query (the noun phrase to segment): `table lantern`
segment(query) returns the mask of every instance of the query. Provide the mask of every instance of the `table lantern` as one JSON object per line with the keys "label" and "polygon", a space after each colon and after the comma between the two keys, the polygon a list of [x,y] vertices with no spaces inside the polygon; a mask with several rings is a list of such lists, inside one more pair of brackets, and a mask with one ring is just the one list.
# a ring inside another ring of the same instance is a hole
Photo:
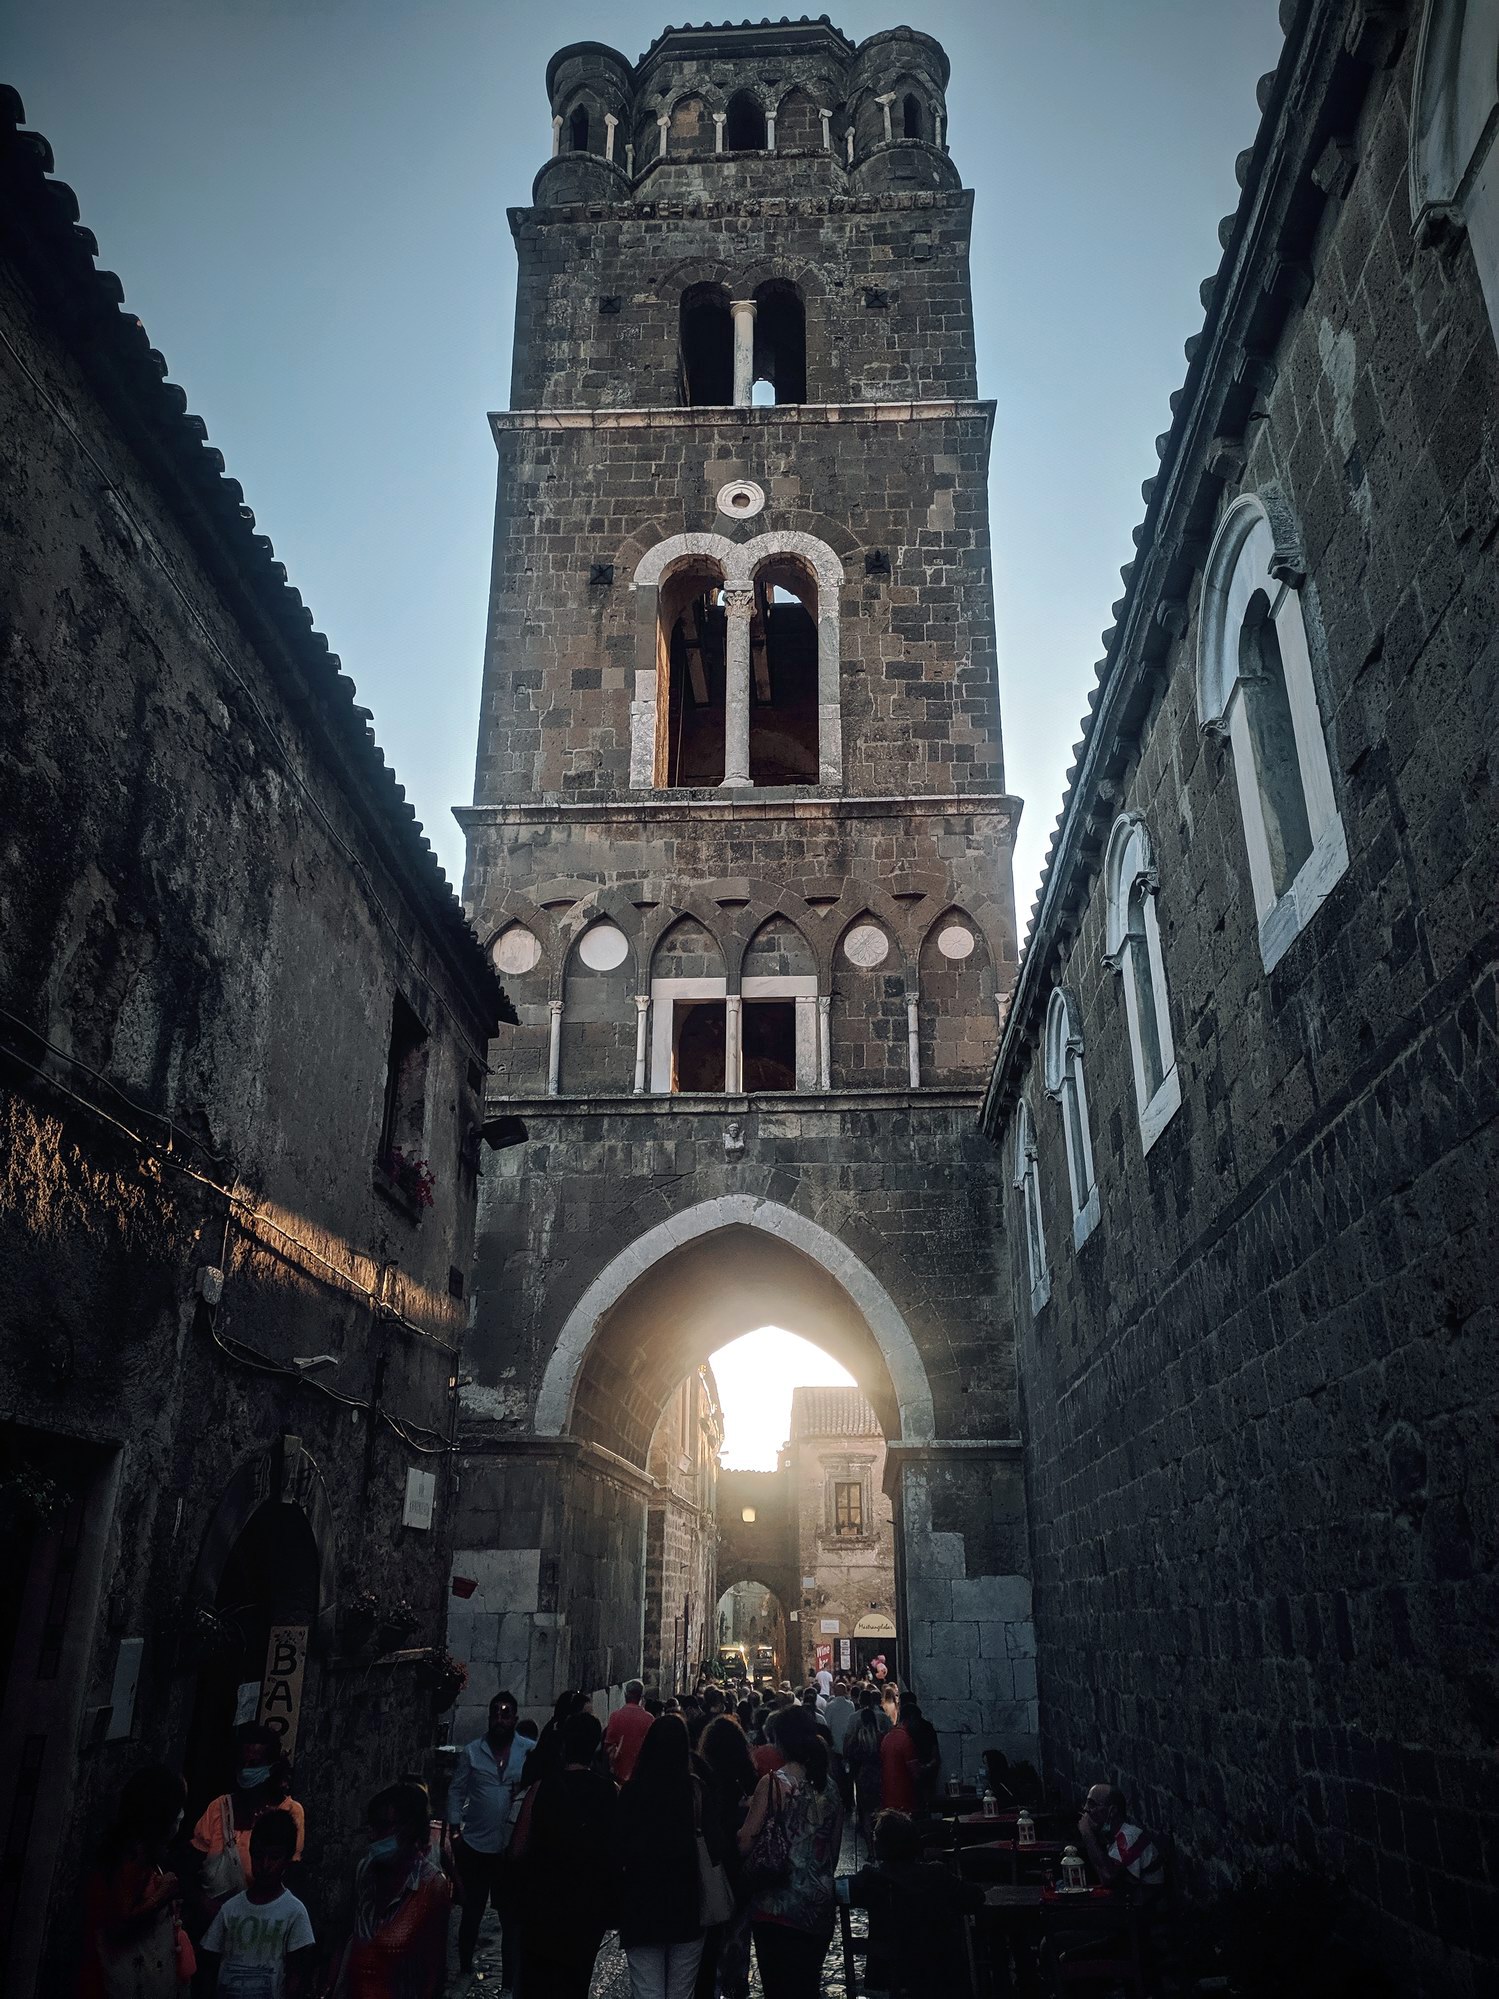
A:
{"label": "table lantern", "polygon": [[999,1813],[999,1802],[991,1787],[987,1785],[982,1800],[982,1815],[988,1819],[997,1818]]}
{"label": "table lantern", "polygon": [[1086,1866],[1074,1845],[1065,1847],[1061,1862],[1062,1888],[1064,1892],[1085,1892],[1087,1887]]}
{"label": "table lantern", "polygon": [[1022,1848],[1035,1846],[1036,1833],[1034,1820],[1028,1810],[1021,1808],[1017,1818],[1017,1845]]}

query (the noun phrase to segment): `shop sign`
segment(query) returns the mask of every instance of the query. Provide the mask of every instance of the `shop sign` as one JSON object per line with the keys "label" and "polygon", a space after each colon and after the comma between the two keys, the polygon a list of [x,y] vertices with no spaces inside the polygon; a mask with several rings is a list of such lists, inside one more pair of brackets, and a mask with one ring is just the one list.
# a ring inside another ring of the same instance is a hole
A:
{"label": "shop sign", "polygon": [[893,1639],[897,1634],[896,1625],[890,1617],[882,1613],[870,1612],[860,1617],[855,1625],[854,1636],[861,1639],[868,1638]]}
{"label": "shop sign", "polygon": [[309,1626],[272,1626],[269,1637],[264,1678],[260,1689],[259,1719],[280,1737],[282,1753],[290,1759],[295,1753],[308,1639]]}

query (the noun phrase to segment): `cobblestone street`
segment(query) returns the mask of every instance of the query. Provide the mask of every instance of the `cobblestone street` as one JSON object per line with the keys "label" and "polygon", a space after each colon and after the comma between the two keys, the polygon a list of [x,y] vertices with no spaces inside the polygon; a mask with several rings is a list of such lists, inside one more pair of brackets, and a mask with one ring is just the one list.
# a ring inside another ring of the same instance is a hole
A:
{"label": "cobblestone street", "polygon": [[[459,1973],[453,1956],[447,1999],[464,1999],[499,1989],[500,1970],[499,1925],[492,1911],[486,1915],[472,1973],[466,1975]],[[596,1963],[589,1999],[629,1999],[630,1985],[624,1954],[616,1935],[609,1934]],[[848,1999],[840,1941],[836,1934],[825,1961],[821,1989],[823,1999]],[[851,1873],[867,1858],[861,1847],[856,1855],[853,1835],[846,1829],[838,1873]],[[763,1988],[751,1953],[750,1999],[762,1999]],[[854,1912],[854,1933],[863,1935],[866,1922],[861,1912]]]}

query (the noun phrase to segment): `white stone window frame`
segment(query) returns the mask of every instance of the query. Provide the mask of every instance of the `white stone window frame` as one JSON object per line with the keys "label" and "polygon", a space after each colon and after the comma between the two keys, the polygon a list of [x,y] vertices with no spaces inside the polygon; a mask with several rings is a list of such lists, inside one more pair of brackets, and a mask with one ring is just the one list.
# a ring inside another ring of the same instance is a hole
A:
{"label": "white stone window frame", "polygon": [[1044,1035],[1043,1072],[1045,1093],[1058,1105],[1063,1132],[1073,1215],[1073,1249],[1080,1249],[1100,1220],[1101,1206],[1094,1161],[1083,1062],[1084,1043],[1074,1000],[1059,986],[1049,1000]]}
{"label": "white stone window frame", "polygon": [[[651,548],[638,564],[630,586],[637,594],[638,620],[654,661],[658,644],[656,594],[673,569],[686,561],[707,558],[719,567],[725,592],[753,590],[756,572],[777,555],[796,557],[809,566],[817,586],[818,785],[841,788],[844,774],[841,705],[841,595],[844,567],[834,550],[818,538],[798,531],[768,532],[741,543],[708,531],[671,536]],[[631,710],[629,787],[633,790],[664,791],[679,789],[658,783],[658,670],[637,665]],[[748,723],[750,662],[746,656],[740,664],[744,687],[728,690],[726,709],[733,709],[736,694]],[[735,781],[726,775],[725,789]]]}
{"label": "white stone window frame", "polygon": [[[1106,962],[1122,979],[1142,1152],[1149,1152],[1179,1107],[1181,1095],[1156,906],[1158,882],[1148,830],[1138,814],[1124,813],[1114,823],[1105,857],[1106,911]],[[1148,1088],[1138,993],[1140,984],[1149,992],[1163,1075],[1152,1093]],[[1129,928],[1130,905],[1137,889],[1141,892],[1143,939],[1137,939]],[[1143,946],[1146,953],[1145,979],[1137,980],[1131,954]]]}
{"label": "white stone window frame", "polygon": [[1432,245],[1467,233],[1494,336],[1499,343],[1499,0],[1427,0],[1420,29],[1412,94],[1409,175],[1412,222],[1419,239]]}
{"label": "white stone window frame", "polygon": [[817,975],[745,976],[738,995],[730,995],[726,976],[653,977],[650,984],[650,1094],[671,1096],[676,1004],[680,1001],[722,1000],[726,1001],[725,1096],[743,1095],[742,1027],[730,1019],[734,1001],[788,998],[795,1000],[795,1065],[797,1093],[814,1093],[819,1087],[819,1019]]}
{"label": "white stone window frame", "polygon": [[[1348,869],[1348,842],[1337,806],[1299,592],[1299,558],[1278,545],[1275,529],[1259,495],[1243,494],[1233,502],[1222,517],[1207,559],[1199,618],[1197,677],[1198,718],[1202,733],[1226,738],[1231,748],[1264,970],[1272,971]],[[1298,767],[1295,773],[1306,813],[1311,848],[1291,882],[1277,895],[1242,675],[1241,638],[1250,602],[1258,591],[1266,597],[1282,663]]]}
{"label": "white stone window frame", "polygon": [[1027,1273],[1032,1317],[1039,1316],[1051,1296],[1051,1273],[1046,1251],[1043,1213],[1040,1193],[1039,1164],[1034,1125],[1028,1104],[1023,1097],[1017,1104],[1014,1137],[1014,1185],[1020,1196]]}

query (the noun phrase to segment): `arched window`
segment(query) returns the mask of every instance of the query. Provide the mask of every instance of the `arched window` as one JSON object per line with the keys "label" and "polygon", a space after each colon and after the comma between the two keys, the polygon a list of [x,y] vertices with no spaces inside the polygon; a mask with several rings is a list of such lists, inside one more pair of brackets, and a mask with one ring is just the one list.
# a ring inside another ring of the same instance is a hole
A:
{"label": "arched window", "polygon": [[766,113],[760,101],[749,91],[740,91],[731,98],[727,106],[726,147],[729,151],[764,151],[767,143]]}
{"label": "arched window", "polygon": [[703,150],[710,140],[711,127],[708,122],[704,101],[700,97],[689,95],[678,100],[672,107],[669,126],[669,146],[672,154],[690,154]]}
{"label": "arched window", "polygon": [[1044,1050],[1044,1083],[1046,1092],[1060,1107],[1072,1205],[1074,1248],[1080,1247],[1098,1221],[1101,1206],[1095,1176],[1083,1065],[1083,1041],[1075,1004],[1060,987],[1051,994],[1046,1020]]}
{"label": "arched window", "polygon": [[679,310],[679,360],[682,403],[686,406],[730,406],[733,401],[733,325],[728,294],[721,285],[699,284],[683,292]]}
{"label": "arched window", "polygon": [[[820,150],[822,145],[820,105],[805,89],[793,88],[782,100],[777,110],[776,127],[777,152]],[[820,103],[830,105],[836,101],[832,92],[821,97]]]}
{"label": "arched window", "polygon": [[725,1092],[729,1063],[727,1036],[727,988],[723,955],[715,938],[692,916],[683,916],[662,937],[652,958],[650,984],[650,1087],[652,1094]]}
{"label": "arched window", "polygon": [[770,382],[774,404],[800,404],[806,400],[806,319],[802,296],[796,285],[786,280],[769,280],[755,290],[754,372],[757,380]]}
{"label": "arched window", "polygon": [[749,725],[749,775],[753,785],[764,786],[816,784],[819,778],[818,606],[817,581],[809,566],[794,554],[768,557],[756,573],[753,621],[751,629],[751,679]]}
{"label": "arched window", "polygon": [[1499,340],[1499,121],[1499,7],[1494,0],[1427,0],[1420,31],[1411,109],[1410,195],[1413,222],[1421,238],[1430,241],[1467,231],[1493,331]]}
{"label": "arched window", "polygon": [[1016,1109],[1014,1143],[1014,1185],[1020,1195],[1028,1281],[1032,1313],[1037,1315],[1049,1300],[1051,1283],[1046,1251],[1040,1193],[1037,1150],[1033,1123],[1028,1105],[1022,1098]]}
{"label": "arched window", "polygon": [[1149,835],[1142,819],[1127,812],[1114,822],[1105,857],[1106,921],[1106,961],[1122,978],[1142,1148],[1148,1152],[1180,1104],[1180,1081],[1176,1065],[1156,907],[1157,883]]}
{"label": "arched window", "polygon": [[573,153],[584,153],[588,151],[590,126],[589,114],[585,105],[579,104],[571,113],[568,122],[570,148]]}
{"label": "arched window", "polygon": [[816,1090],[820,1081],[818,983],[815,959],[802,933],[788,917],[777,915],[764,922],[747,946],[741,966],[740,988],[742,1001],[740,1087],[746,1094]]}
{"label": "arched window", "polygon": [[1208,557],[1200,612],[1197,687],[1199,722],[1204,731],[1226,736],[1231,746],[1264,967],[1272,969],[1348,868],[1346,837],[1336,805],[1298,588],[1296,558],[1280,551],[1262,500],[1248,493],[1235,500],[1223,517]]}
{"label": "arched window", "polygon": [[909,140],[922,140],[927,136],[921,103],[915,93],[908,92],[902,98],[902,136]]}
{"label": "arched window", "polygon": [[[649,551],[637,567],[631,589],[652,594],[642,605],[630,739],[630,786],[636,790],[665,785],[843,783],[839,630],[843,565],[828,544],[803,533],[783,531],[738,543],[714,532],[669,536]],[[751,482],[737,481],[719,492],[721,509],[761,493]],[[807,686],[808,641],[815,664],[815,703]]]}
{"label": "arched window", "polygon": [[709,558],[694,558],[678,566],[660,585],[658,601],[656,782],[669,787],[719,786],[725,775],[726,620],[721,567]]}

